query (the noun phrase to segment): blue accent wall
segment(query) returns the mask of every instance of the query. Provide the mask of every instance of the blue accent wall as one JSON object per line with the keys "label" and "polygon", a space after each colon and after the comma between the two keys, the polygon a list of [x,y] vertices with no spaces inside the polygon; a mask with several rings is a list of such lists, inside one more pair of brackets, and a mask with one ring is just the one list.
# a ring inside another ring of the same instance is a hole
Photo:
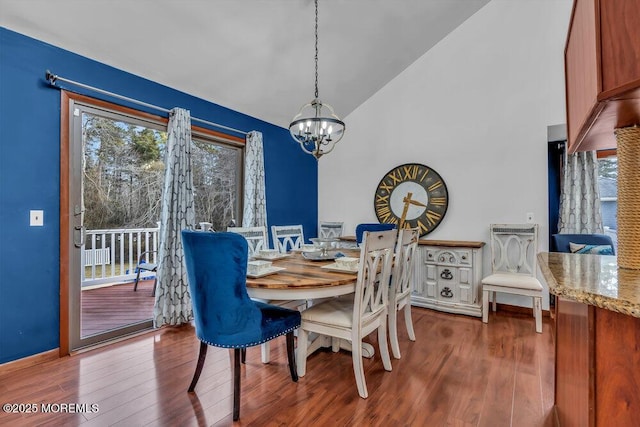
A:
{"label": "blue accent wall", "polygon": [[[263,132],[268,225],[303,224],[306,238],[316,236],[317,214],[317,164],[314,158],[304,153],[291,139],[288,130],[103,64],[0,27],[0,364],[57,348],[59,344],[60,198],[60,90],[50,87],[45,80],[45,71],[49,70],[59,76],[165,108],[181,107],[190,110],[191,116],[245,131],[255,130]],[[44,227],[29,227],[29,212],[32,208],[44,210]],[[94,97],[122,104],[122,102],[94,95]],[[160,58],[157,64],[149,65],[161,67],[164,59]],[[215,70],[211,70],[211,78],[215,79]]]}

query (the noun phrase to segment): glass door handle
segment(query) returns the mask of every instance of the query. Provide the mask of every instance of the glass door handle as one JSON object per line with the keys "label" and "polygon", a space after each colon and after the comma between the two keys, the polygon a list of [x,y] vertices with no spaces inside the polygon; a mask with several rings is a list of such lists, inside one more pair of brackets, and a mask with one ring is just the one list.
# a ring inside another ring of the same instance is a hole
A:
{"label": "glass door handle", "polygon": [[85,245],[86,229],[84,226],[75,226],[74,228],[73,239],[75,247],[80,248],[84,246]]}

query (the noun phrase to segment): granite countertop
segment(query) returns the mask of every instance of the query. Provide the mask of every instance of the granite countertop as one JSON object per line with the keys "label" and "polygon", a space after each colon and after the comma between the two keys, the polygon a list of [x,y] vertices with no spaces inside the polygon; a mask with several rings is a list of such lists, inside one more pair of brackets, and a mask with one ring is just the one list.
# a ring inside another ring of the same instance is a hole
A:
{"label": "granite countertop", "polygon": [[560,253],[545,253],[538,253],[538,261],[540,268],[552,294],[583,303],[640,318],[640,270],[634,270],[618,268],[615,256]]}

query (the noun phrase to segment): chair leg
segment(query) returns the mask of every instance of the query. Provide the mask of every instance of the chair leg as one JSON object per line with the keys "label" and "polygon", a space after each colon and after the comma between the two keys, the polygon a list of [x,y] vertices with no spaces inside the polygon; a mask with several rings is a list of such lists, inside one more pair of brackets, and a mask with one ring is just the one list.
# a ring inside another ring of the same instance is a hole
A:
{"label": "chair leg", "polygon": [[537,333],[542,333],[542,321],[541,298],[539,297],[534,297],[534,311],[536,330]]}
{"label": "chair leg", "polygon": [[379,325],[378,330],[378,334],[379,348],[384,367],[386,371],[391,371],[392,367],[391,360],[387,343],[387,322],[385,321]]}
{"label": "chair leg", "polygon": [[368,395],[364,373],[363,363],[362,358],[362,341],[358,340],[357,342],[352,342],[352,361],[356,383],[359,394],[361,398],[366,399]]}
{"label": "chair leg", "polygon": [[246,364],[246,348],[242,348],[241,351],[241,362],[244,364]]}
{"label": "chair leg", "polygon": [[496,312],[497,310],[497,293],[498,292],[494,291],[492,293],[492,308],[493,312]]}
{"label": "chair leg", "polygon": [[233,374],[234,378],[233,403],[233,421],[237,421],[239,419],[240,409],[240,400],[241,380],[240,369],[241,349],[237,348],[234,351],[234,361]]}
{"label": "chair leg", "polygon": [[140,268],[138,268],[136,278],[134,282],[134,286],[133,290],[134,292],[137,291],[137,288],[140,276],[140,272],[141,272]]}
{"label": "chair leg", "polygon": [[262,344],[261,345],[261,357],[262,363],[266,364],[270,362],[270,342],[266,342]]}
{"label": "chair leg", "polygon": [[413,326],[411,308],[411,304],[407,303],[404,308],[405,320],[407,330],[409,338],[412,341],[416,341],[415,331],[414,330]]}
{"label": "chair leg", "polygon": [[291,376],[293,382],[297,382],[298,378],[296,366],[295,354],[294,345],[294,336],[293,332],[286,333],[286,342],[288,362]]}
{"label": "chair leg", "polygon": [[296,365],[298,377],[304,377],[306,373],[306,364],[308,340],[308,331],[303,329],[299,328],[298,333],[296,355]]}
{"label": "chair leg", "polygon": [[397,311],[394,303],[389,306],[390,312],[388,316],[389,330],[389,339],[391,346],[393,356],[397,359],[401,359],[401,355],[399,347],[398,337],[397,316]]}
{"label": "chair leg", "polygon": [[489,291],[487,290],[483,290],[483,296],[482,319],[483,323],[488,323],[488,319],[489,301]]}
{"label": "chair leg", "polygon": [[340,347],[341,341],[339,338],[333,337],[331,339],[331,348],[332,352],[336,353],[340,351]]}
{"label": "chair leg", "polygon": [[152,295],[154,297],[155,297],[157,285],[157,272],[156,275],[153,286]]}
{"label": "chair leg", "polygon": [[201,341],[200,346],[199,355],[197,364],[192,381],[188,389],[188,392],[194,392],[195,387],[197,383],[203,367],[205,360],[207,352],[208,345]]}

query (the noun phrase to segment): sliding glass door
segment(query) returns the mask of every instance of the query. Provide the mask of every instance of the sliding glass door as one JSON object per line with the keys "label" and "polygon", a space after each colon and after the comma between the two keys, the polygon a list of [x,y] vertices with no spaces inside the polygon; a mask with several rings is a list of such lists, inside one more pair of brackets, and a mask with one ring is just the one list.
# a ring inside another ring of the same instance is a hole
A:
{"label": "sliding glass door", "polygon": [[[151,327],[154,299],[153,294],[154,272],[144,272],[134,292],[134,282],[140,257],[146,252],[157,250],[160,201],[164,174],[163,154],[166,141],[165,126],[160,122],[148,121],[78,102],[70,102],[70,147],[69,214],[71,231],[69,269],[72,279],[69,284],[70,302],[70,349],[76,349]],[[146,262],[153,262],[158,253],[150,252]]]}

